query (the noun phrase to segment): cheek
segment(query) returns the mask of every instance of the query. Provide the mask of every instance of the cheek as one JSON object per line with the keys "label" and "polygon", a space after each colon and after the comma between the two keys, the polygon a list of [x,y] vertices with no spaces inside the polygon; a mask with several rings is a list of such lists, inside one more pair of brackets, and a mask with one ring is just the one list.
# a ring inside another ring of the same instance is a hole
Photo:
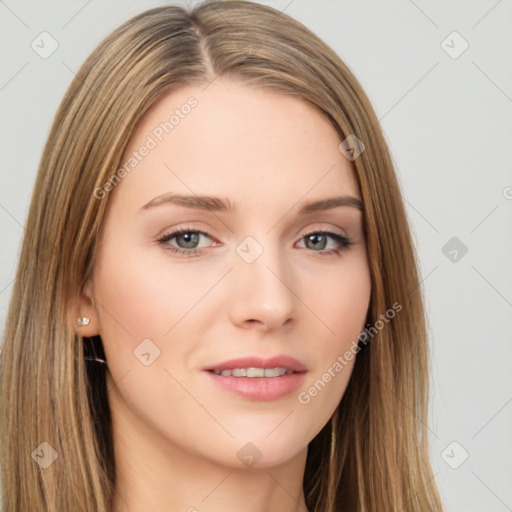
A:
{"label": "cheek", "polygon": [[318,317],[319,323],[323,322],[324,326],[322,339],[326,341],[325,352],[340,351],[361,331],[365,321],[371,297],[371,278],[365,254],[360,251],[340,264],[336,271],[331,268],[317,274],[315,278],[315,286],[307,288],[307,283],[303,283],[304,294],[309,297],[310,304],[314,304],[314,310]]}
{"label": "cheek", "polygon": [[117,258],[105,252],[95,278],[95,290],[97,301],[97,311],[100,321],[100,333],[105,345],[114,345],[123,346],[137,343],[137,341],[155,335],[158,331],[159,325],[155,323],[164,303],[158,300],[159,283],[154,276],[150,277],[148,268],[142,263],[137,261],[131,256]]}
{"label": "cheek", "polygon": [[314,338],[316,364],[310,378],[297,398],[299,404],[313,416],[319,419],[317,425],[323,425],[334,411],[342,397],[347,386],[355,363],[358,338],[364,325],[369,305],[371,293],[371,278],[365,258],[355,258],[340,266],[336,274],[331,271],[316,276],[314,292],[305,290],[303,294],[316,315],[310,315],[310,331]]}
{"label": "cheek", "polygon": [[120,346],[130,345],[134,348],[144,339],[164,340],[165,336],[198,301],[208,288],[208,283],[185,271],[181,265],[170,265],[164,257],[151,261],[141,252],[130,250],[127,256],[120,258],[117,253],[105,251],[95,276],[95,292],[98,300],[97,309],[100,320],[101,335],[105,343]]}

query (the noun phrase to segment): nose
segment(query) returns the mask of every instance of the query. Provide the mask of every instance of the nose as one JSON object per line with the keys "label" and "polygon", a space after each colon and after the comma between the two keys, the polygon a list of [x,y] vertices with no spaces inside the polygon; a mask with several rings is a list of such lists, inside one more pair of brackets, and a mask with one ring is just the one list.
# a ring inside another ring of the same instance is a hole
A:
{"label": "nose", "polygon": [[237,254],[235,268],[233,273],[234,285],[231,289],[232,293],[231,302],[231,320],[235,325],[246,328],[258,328],[265,331],[271,331],[292,323],[295,313],[297,299],[293,291],[293,281],[291,267],[286,264],[284,253],[274,246],[270,249],[266,243],[263,251],[254,261],[249,262]]}

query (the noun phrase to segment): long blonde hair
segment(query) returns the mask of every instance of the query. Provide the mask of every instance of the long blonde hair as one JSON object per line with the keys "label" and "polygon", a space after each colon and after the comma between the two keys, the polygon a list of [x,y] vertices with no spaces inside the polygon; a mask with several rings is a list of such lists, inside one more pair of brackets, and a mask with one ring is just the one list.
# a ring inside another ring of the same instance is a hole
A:
{"label": "long blonde hair", "polygon": [[[125,148],[146,111],[164,94],[188,85],[204,85],[219,76],[297,97],[322,112],[343,139],[352,134],[364,143],[365,151],[352,163],[364,204],[364,223],[373,293],[367,319],[372,325],[396,302],[403,309],[375,335],[366,349],[358,354],[350,382],[334,416],[310,444],[303,485],[309,512],[441,511],[441,503],[430,466],[427,434],[428,366],[427,333],[416,257],[394,168],[374,110],[354,75],[333,51],[303,25],[272,8],[245,1],[203,2],[190,11],[176,6],[159,7],[141,13],[119,27],[99,45],[81,67],[60,104],[40,162],[7,321],[1,361],[1,453],[3,506],[9,511],[65,511],[110,512],[115,482],[115,464],[104,370],[84,360],[93,345],[101,351],[101,338],[78,338],[68,320],[69,303],[76,298],[94,267],[97,243],[108,198],[99,201],[94,194],[119,168]],[[35,462],[38,456],[57,459],[45,469]]]}

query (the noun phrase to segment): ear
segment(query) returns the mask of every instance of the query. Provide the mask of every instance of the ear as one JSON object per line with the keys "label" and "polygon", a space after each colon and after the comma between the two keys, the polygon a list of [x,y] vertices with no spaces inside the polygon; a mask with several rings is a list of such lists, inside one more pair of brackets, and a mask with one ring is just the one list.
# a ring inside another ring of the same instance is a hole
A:
{"label": "ear", "polygon": [[[86,337],[91,337],[99,334],[99,319],[95,303],[92,292],[92,283],[90,279],[81,291],[78,292],[70,302],[68,309],[68,318],[73,331],[79,336]],[[83,317],[90,319],[88,325],[79,325],[76,320]]]}

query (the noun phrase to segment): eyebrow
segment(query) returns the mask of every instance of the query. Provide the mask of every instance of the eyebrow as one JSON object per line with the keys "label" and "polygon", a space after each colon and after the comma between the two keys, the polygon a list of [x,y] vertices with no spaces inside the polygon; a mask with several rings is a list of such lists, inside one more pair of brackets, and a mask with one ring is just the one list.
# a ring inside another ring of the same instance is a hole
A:
{"label": "eyebrow", "polygon": [[[156,197],[143,206],[141,209],[147,209],[163,205],[171,204],[192,209],[197,209],[215,212],[237,213],[236,205],[227,198],[216,197],[212,196],[186,195],[169,193]],[[343,206],[353,207],[363,212],[363,204],[361,200],[355,197],[347,195],[329,198],[303,204],[300,208],[298,214],[301,215],[319,211],[332,209]]]}

